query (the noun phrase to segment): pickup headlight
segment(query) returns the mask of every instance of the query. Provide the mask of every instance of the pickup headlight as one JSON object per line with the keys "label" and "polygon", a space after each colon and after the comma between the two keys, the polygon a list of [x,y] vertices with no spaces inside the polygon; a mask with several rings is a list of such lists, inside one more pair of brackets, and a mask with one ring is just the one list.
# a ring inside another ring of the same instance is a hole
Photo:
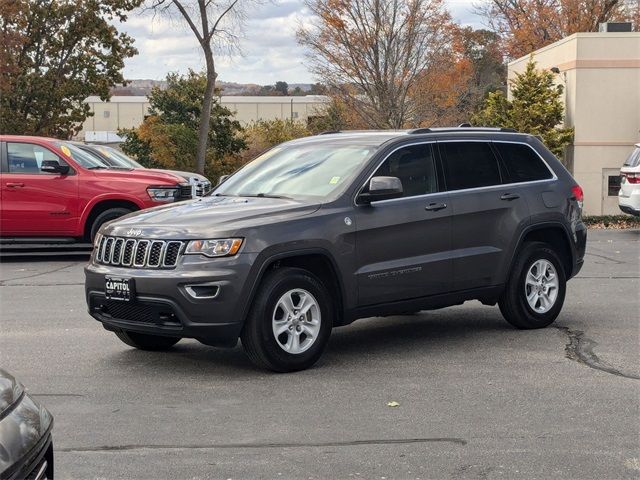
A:
{"label": "pickup headlight", "polygon": [[215,257],[232,256],[236,254],[242,244],[243,239],[239,238],[233,238],[229,239],[194,240],[192,240],[186,245],[185,254],[200,254],[210,258]]}
{"label": "pickup headlight", "polygon": [[175,201],[178,197],[180,192],[180,186],[162,186],[160,187],[150,187],[146,189],[150,197],[153,201],[162,202],[171,202]]}

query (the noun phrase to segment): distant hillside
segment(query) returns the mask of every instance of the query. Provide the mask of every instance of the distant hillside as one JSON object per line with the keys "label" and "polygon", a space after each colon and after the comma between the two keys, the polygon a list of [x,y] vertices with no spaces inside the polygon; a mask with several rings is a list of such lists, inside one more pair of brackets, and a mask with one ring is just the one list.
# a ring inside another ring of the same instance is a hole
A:
{"label": "distant hillside", "polygon": [[[148,96],[152,88],[157,86],[163,89],[166,85],[166,81],[161,81],[146,79],[133,79],[125,86],[118,86],[111,89],[111,95],[126,96]],[[246,84],[231,82],[217,81],[217,87],[221,89],[223,95],[277,95],[277,92],[267,89],[272,86],[266,86],[255,84]],[[295,90],[298,86],[303,93],[310,92],[313,86],[312,84],[300,83],[289,84],[289,93],[293,94]]]}

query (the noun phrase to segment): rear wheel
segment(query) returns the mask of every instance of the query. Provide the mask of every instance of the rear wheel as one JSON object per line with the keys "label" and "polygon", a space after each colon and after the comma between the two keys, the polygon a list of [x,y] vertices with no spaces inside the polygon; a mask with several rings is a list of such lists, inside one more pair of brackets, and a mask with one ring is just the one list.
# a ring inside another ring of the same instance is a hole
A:
{"label": "rear wheel", "polygon": [[117,207],[119,208],[111,208],[106,210],[98,215],[93,222],[91,226],[90,233],[90,237],[88,241],[93,242],[100,228],[103,224],[107,222],[115,219],[132,212],[132,210],[125,208]]}
{"label": "rear wheel", "polygon": [[499,307],[504,317],[509,323],[518,328],[525,329],[543,328],[553,323],[560,312],[564,301],[566,290],[566,278],[563,265],[555,251],[547,244],[540,242],[526,243],[520,251],[514,264],[504,292],[499,301]]}
{"label": "rear wheel", "polygon": [[114,332],[118,338],[126,344],[137,349],[154,351],[167,350],[177,343],[182,338],[176,337],[169,337],[145,334],[123,330]]}
{"label": "rear wheel", "polygon": [[331,298],[323,284],[310,272],[297,268],[281,268],[270,273],[264,280],[254,301],[241,335],[242,345],[252,362],[260,367],[279,372],[288,372],[306,369],[313,365],[320,357],[326,345],[332,328],[333,306]]}

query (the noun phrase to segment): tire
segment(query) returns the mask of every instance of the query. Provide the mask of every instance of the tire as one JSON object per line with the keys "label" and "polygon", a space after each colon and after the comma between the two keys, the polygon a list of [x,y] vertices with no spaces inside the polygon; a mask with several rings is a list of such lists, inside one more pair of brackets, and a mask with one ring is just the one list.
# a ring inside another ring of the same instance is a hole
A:
{"label": "tire", "polygon": [[171,337],[152,335],[139,333],[123,330],[114,332],[121,341],[130,346],[141,350],[154,351],[160,351],[169,349],[182,339],[178,337]]}
{"label": "tire", "polygon": [[[333,302],[327,290],[320,280],[311,273],[303,269],[284,267],[269,273],[260,285],[241,334],[241,339],[244,350],[252,362],[259,367],[282,373],[302,370],[311,367],[320,357],[328,341],[332,327],[334,312]],[[304,314],[295,307],[311,305]],[[289,311],[283,308],[290,298]],[[276,329],[282,329],[282,333],[276,337]],[[290,319],[288,311],[293,315]]]}
{"label": "tire", "polygon": [[101,226],[105,223],[112,220],[116,219],[122,216],[132,212],[132,210],[125,208],[111,208],[101,213],[96,217],[91,226],[89,240],[92,244]]}
{"label": "tire", "polygon": [[[499,308],[507,322],[519,329],[530,329],[543,328],[554,322],[562,308],[566,292],[566,278],[563,265],[557,254],[548,244],[540,242],[527,242],[520,250],[513,266],[505,289],[499,301]],[[532,276],[528,277],[530,271]]]}

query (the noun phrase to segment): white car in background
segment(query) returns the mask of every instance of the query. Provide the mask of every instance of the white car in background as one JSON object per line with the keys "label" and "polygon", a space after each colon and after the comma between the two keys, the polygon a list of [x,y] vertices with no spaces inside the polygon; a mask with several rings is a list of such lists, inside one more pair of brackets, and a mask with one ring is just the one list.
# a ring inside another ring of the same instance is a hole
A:
{"label": "white car in background", "polygon": [[621,186],[618,195],[619,208],[622,212],[640,217],[640,143],[635,145],[634,149],[621,168]]}

